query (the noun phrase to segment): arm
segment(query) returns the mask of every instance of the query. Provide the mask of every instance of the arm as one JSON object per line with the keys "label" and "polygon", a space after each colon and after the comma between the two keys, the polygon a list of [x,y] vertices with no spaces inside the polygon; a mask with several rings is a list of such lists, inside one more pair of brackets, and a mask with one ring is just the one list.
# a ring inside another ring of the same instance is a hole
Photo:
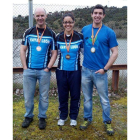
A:
{"label": "arm", "polygon": [[80,51],[83,55],[84,52],[84,48],[81,48]]}
{"label": "arm", "polygon": [[[55,61],[57,57],[57,50],[52,50],[51,54],[52,53],[51,59],[48,65],[48,68],[51,68],[55,62]],[[50,71],[46,68],[47,69],[43,69],[47,72]]]}
{"label": "arm", "polygon": [[[108,70],[113,64],[117,58],[118,56],[118,46],[111,48],[111,51],[112,53],[108,62],[105,66],[104,69]],[[103,69],[101,69],[97,71],[94,73],[99,73],[104,74],[105,73]]]}
{"label": "arm", "polygon": [[113,64],[117,58],[118,56],[118,46],[116,47],[111,48],[111,50],[112,54],[108,62],[104,68],[104,69],[108,70]]}
{"label": "arm", "polygon": [[23,68],[23,69],[27,69],[26,58],[26,51],[28,47],[24,45],[21,45],[20,52],[20,57]]}

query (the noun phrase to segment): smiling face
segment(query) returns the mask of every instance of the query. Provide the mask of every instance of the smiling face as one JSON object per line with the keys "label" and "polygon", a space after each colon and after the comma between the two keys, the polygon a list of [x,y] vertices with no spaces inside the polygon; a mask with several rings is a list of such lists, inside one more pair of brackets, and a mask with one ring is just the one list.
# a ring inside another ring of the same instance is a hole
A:
{"label": "smiling face", "polygon": [[44,28],[45,24],[46,24],[45,21],[47,17],[45,10],[42,8],[38,8],[35,10],[34,17],[35,18],[37,25],[37,27],[42,28]]}
{"label": "smiling face", "polygon": [[72,33],[74,25],[74,21],[73,20],[70,16],[66,16],[63,20],[63,26],[65,30],[65,32],[68,36],[69,35]]}
{"label": "smiling face", "polygon": [[105,17],[105,14],[103,14],[103,10],[101,9],[94,9],[93,14],[92,12],[91,16],[93,19],[93,26],[95,27],[97,27],[101,26],[103,18]]}

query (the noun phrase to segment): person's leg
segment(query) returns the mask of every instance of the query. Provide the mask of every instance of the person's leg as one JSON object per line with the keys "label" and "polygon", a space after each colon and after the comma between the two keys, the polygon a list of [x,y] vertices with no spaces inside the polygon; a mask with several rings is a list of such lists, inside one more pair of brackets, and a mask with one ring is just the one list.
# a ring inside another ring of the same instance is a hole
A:
{"label": "person's leg", "polygon": [[39,121],[39,129],[45,129],[46,125],[46,123],[45,119],[47,118],[46,113],[46,112],[48,108],[49,103],[48,98],[49,98],[49,94],[50,80],[51,72],[46,72],[43,70],[37,70],[37,76],[39,83],[39,116],[38,114]]}
{"label": "person's leg", "polygon": [[28,69],[26,70],[24,70],[23,75],[23,88],[25,103],[26,112],[24,116],[24,117],[33,118],[34,114],[33,116],[34,104],[34,98],[36,83],[37,79],[35,75],[36,75],[34,70]]}
{"label": "person's leg", "polygon": [[70,105],[70,114],[69,114],[71,119],[74,120],[76,120],[79,112],[80,103],[80,99],[81,85],[81,69],[80,71],[76,71],[68,72],[68,77],[70,92],[70,98],[71,96]]}
{"label": "person's leg", "polygon": [[48,98],[49,98],[49,94],[50,80],[51,72],[46,72],[43,70],[37,70],[37,76],[39,83],[39,113],[38,118],[47,118],[46,113],[46,112],[48,108],[49,103]]}
{"label": "person's leg", "polygon": [[82,88],[84,96],[84,118],[88,119],[88,121],[92,121],[92,115],[93,105],[92,100],[93,86],[92,73],[93,72],[88,69],[84,67],[82,69]]}
{"label": "person's leg", "polygon": [[25,119],[22,124],[23,129],[24,128],[27,128],[33,120],[33,115],[34,117],[33,113],[34,107],[34,98],[35,90],[36,82],[37,80],[35,75],[36,75],[34,70],[28,69],[26,70],[24,70],[23,75],[23,88],[25,103],[25,107],[26,111],[25,116],[24,114]]}
{"label": "person's leg", "polygon": [[67,78],[67,71],[62,70],[58,70],[57,68],[56,72],[57,84],[58,89],[59,105],[59,113],[60,119],[65,120],[67,118],[68,114],[68,102],[69,92]]}
{"label": "person's leg", "polygon": [[97,91],[100,97],[100,100],[103,111],[102,113],[103,117],[103,122],[105,123],[107,121],[111,121],[110,114],[110,104],[108,96],[108,84],[107,73],[103,74],[97,73],[98,74],[94,74],[94,82],[97,89]]}
{"label": "person's leg", "polygon": [[92,100],[93,86],[94,82],[93,84],[92,70],[90,70],[84,67],[82,67],[82,88],[84,96],[84,120],[82,124],[80,125],[80,129],[83,130],[87,129],[87,127],[91,124],[92,120],[92,113],[93,105]]}
{"label": "person's leg", "polygon": [[95,73],[95,79],[94,77],[95,81],[97,90],[100,97],[100,100],[102,108],[103,112],[102,110],[103,122],[104,122],[106,131],[108,135],[112,135],[114,134],[114,130],[112,129],[111,122],[112,119],[110,117],[110,104],[108,96],[108,84],[107,73],[103,74],[101,74],[97,73],[96,75]]}

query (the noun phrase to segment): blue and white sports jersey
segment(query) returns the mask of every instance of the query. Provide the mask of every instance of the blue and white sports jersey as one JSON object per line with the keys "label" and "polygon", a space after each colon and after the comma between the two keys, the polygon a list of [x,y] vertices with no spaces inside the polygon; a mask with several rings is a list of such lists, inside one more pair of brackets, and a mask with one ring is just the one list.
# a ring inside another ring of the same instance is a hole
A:
{"label": "blue and white sports jersey", "polygon": [[[93,48],[92,41],[92,37],[91,39],[92,31],[92,24],[91,24],[84,27],[83,27],[82,31],[84,39],[84,55],[83,66],[92,70],[98,70],[104,68],[108,61],[110,57],[110,49],[114,47],[118,46],[118,44],[116,38],[115,32],[110,28],[104,25],[102,25],[101,29],[98,34],[94,44],[94,48],[96,49],[95,53],[92,53],[91,50],[92,46]],[[94,37],[99,28],[93,28],[94,30]]]}
{"label": "blue and white sports jersey", "polygon": [[[46,68],[50,60],[51,56],[51,50],[56,50],[57,48],[55,46],[55,34],[52,30],[47,27],[42,37],[40,44],[38,44],[38,40],[36,26],[35,26],[26,30],[23,36],[22,45],[28,46],[27,61],[26,60],[27,66],[28,68],[35,69],[42,69]],[[39,32],[39,39],[44,29],[38,28],[37,28]],[[42,47],[39,49],[37,49],[37,45],[38,46]]]}
{"label": "blue and white sports jersey", "polygon": [[[71,43],[69,52],[67,52],[64,36],[64,31],[59,34],[58,34],[56,38],[56,42],[58,50],[59,56],[58,69],[63,70],[69,71],[73,71],[80,70],[80,48],[83,48],[83,36],[82,34],[75,31],[74,31]],[[69,42],[71,38],[71,36],[66,36],[67,45],[69,45]],[[67,60],[66,55],[70,55],[70,59],[68,59]]]}

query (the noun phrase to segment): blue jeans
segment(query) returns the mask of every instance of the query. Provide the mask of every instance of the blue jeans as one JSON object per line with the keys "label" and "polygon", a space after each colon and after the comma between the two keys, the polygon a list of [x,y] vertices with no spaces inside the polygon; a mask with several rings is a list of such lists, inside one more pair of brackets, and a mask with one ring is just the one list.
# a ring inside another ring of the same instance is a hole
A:
{"label": "blue jeans", "polygon": [[92,121],[92,117],[93,103],[92,99],[93,89],[94,84],[96,88],[100,98],[100,101],[102,108],[103,111],[102,112],[103,122],[106,123],[107,121],[111,121],[110,114],[110,105],[108,95],[108,84],[107,73],[103,74],[97,73],[96,75],[95,72],[97,70],[91,70],[87,68],[83,67],[82,68],[82,88],[84,96],[84,118],[86,118],[90,121]]}
{"label": "blue jeans", "polygon": [[39,83],[39,111],[38,118],[44,118],[48,117],[46,115],[46,110],[47,112],[49,102],[48,101],[48,95],[50,83],[50,78],[51,74],[50,72],[46,72],[43,70],[27,69],[25,71],[24,69],[23,76],[23,87],[25,103],[26,112],[24,116],[25,117],[33,118],[34,114],[33,116],[34,104],[34,97],[36,85],[37,79]]}

